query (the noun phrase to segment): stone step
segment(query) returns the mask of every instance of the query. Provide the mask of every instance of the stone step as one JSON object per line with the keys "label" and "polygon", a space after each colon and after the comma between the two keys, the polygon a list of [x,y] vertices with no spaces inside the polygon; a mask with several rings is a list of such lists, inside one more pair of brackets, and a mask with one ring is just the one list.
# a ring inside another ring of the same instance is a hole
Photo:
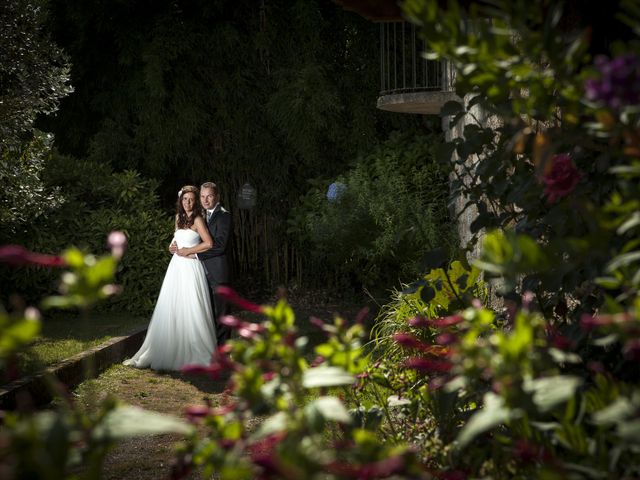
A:
{"label": "stone step", "polygon": [[52,375],[56,378],[70,390],[85,380],[96,377],[112,365],[132,356],[140,348],[147,330],[147,326],[133,331],[126,335],[115,337],[106,342],[64,360],[38,373],[19,379],[7,384],[0,386],[0,410],[13,410],[17,407],[40,407],[50,403],[53,397],[48,379]]}

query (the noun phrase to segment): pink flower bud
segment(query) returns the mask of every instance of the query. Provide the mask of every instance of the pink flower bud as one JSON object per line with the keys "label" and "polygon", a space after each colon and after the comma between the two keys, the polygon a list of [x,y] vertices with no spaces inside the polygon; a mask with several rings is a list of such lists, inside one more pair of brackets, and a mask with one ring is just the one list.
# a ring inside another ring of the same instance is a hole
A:
{"label": "pink flower bud", "polygon": [[424,372],[433,373],[445,373],[451,370],[453,366],[452,362],[441,360],[433,360],[425,358],[410,358],[405,361],[405,367],[416,370]]}
{"label": "pink flower bud", "polygon": [[421,328],[425,328],[429,326],[429,323],[426,317],[421,316],[417,316],[408,320],[408,322],[409,326]]}
{"label": "pink flower bud", "polygon": [[429,321],[431,326],[438,328],[444,328],[455,325],[463,321],[463,317],[459,315],[454,315],[446,317],[432,320]]}
{"label": "pink flower bud", "polygon": [[110,250],[113,256],[120,259],[123,255],[127,245],[127,237],[123,232],[119,231],[112,231],[109,235],[107,241],[107,245]]}
{"label": "pink flower bud", "polygon": [[232,288],[222,285],[215,288],[215,293],[224,299],[233,304],[244,310],[255,313],[263,313],[264,310],[263,307],[253,303],[239,296]]}
{"label": "pink flower bud", "polygon": [[32,252],[21,246],[15,245],[5,245],[0,247],[0,262],[3,262],[13,266],[31,265],[47,267],[60,267],[66,265],[63,257]]}

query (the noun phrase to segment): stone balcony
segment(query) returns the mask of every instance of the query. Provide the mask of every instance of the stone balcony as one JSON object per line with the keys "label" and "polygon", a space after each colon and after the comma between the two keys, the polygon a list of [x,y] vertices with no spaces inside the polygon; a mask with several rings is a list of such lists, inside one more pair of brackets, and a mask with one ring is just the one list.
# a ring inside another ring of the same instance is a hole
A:
{"label": "stone balcony", "polygon": [[457,99],[454,89],[455,79],[454,71],[446,61],[427,60],[424,56],[425,44],[416,34],[416,27],[406,22],[397,21],[380,23],[380,77],[381,89],[377,104],[378,109],[395,112],[422,114],[439,114],[443,105],[448,101]]}

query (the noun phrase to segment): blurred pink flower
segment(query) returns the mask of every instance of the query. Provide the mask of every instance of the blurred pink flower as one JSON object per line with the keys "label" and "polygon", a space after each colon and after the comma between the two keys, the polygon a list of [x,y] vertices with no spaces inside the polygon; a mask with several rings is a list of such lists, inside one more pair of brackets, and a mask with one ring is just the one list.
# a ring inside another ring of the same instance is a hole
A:
{"label": "blurred pink flower", "polygon": [[451,370],[453,366],[451,362],[443,360],[435,360],[424,358],[410,358],[405,361],[405,367],[424,372],[435,373],[445,373]]}
{"label": "blurred pink flower", "polygon": [[125,234],[121,231],[112,231],[109,235],[107,241],[107,246],[111,251],[113,256],[120,259],[123,255],[127,245],[127,238]]}
{"label": "blurred pink flower", "polygon": [[361,325],[364,321],[369,312],[369,307],[363,307],[358,313],[356,316],[355,322]]}
{"label": "blurred pink flower", "polygon": [[233,304],[244,310],[255,313],[263,313],[264,310],[263,307],[253,303],[239,296],[232,288],[223,285],[216,287],[215,292],[224,299]]}
{"label": "blurred pink flower", "polygon": [[460,315],[452,315],[447,317],[430,320],[429,324],[434,327],[441,328],[452,326],[457,324],[463,321],[463,317]]}
{"label": "blurred pink flower", "polygon": [[458,342],[458,337],[455,335],[451,333],[442,333],[436,337],[436,342],[440,345],[450,345]]}
{"label": "blurred pink flower", "polygon": [[201,374],[208,375],[214,379],[218,379],[223,369],[219,363],[211,363],[210,365],[206,365],[190,364],[185,365],[180,369],[182,373],[186,374],[203,375]]}
{"label": "blurred pink flower", "polygon": [[226,316],[222,316],[219,320],[220,323],[227,326],[231,328],[236,328],[240,326],[241,322],[241,320],[234,316],[230,315],[224,315]]}
{"label": "blurred pink flower", "polygon": [[425,317],[421,316],[417,316],[408,320],[408,324],[413,327],[422,327],[420,328],[428,327],[429,325],[428,321]]}
{"label": "blurred pink flower", "polygon": [[640,339],[635,339],[628,340],[624,345],[623,351],[625,358],[632,361],[636,361],[640,360]]}
{"label": "blurred pink flower", "polygon": [[566,196],[573,191],[581,178],[582,174],[577,169],[574,165],[569,154],[558,154],[552,157],[549,171],[544,174],[542,179],[545,186],[544,193],[550,203],[554,203],[559,199]]}
{"label": "blurred pink flower", "polygon": [[323,363],[325,360],[325,358],[323,356],[317,355],[311,364],[310,366],[313,368],[314,367],[316,367]]}
{"label": "blurred pink flower", "polygon": [[361,465],[339,461],[334,461],[326,465],[325,469],[328,473],[342,477],[350,478],[363,479],[386,478],[403,471],[405,467],[405,459],[401,456],[397,455],[371,463]]}
{"label": "blurred pink flower", "polygon": [[393,335],[393,340],[398,344],[404,347],[410,348],[421,349],[424,343],[416,337],[410,334],[404,333],[397,333]]}
{"label": "blurred pink flower", "polygon": [[194,423],[199,423],[201,419],[207,416],[211,413],[210,407],[206,405],[191,405],[185,408],[185,413],[189,422]]}
{"label": "blurred pink flower", "polygon": [[65,265],[64,259],[60,256],[44,254],[32,252],[19,245],[5,245],[0,247],[0,262],[3,262],[13,266],[32,265],[47,267],[60,267]]}
{"label": "blurred pink flower", "polygon": [[223,416],[234,411],[237,407],[236,403],[231,402],[231,403],[217,407],[211,409],[211,415],[216,416]]}

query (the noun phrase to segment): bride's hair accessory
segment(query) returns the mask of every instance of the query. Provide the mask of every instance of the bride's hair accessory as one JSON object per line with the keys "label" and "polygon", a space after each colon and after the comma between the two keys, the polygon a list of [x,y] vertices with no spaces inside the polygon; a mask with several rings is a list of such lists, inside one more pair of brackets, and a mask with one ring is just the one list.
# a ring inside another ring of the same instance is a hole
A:
{"label": "bride's hair accessory", "polygon": [[183,192],[183,191],[181,188],[178,193],[178,198],[180,198]]}

